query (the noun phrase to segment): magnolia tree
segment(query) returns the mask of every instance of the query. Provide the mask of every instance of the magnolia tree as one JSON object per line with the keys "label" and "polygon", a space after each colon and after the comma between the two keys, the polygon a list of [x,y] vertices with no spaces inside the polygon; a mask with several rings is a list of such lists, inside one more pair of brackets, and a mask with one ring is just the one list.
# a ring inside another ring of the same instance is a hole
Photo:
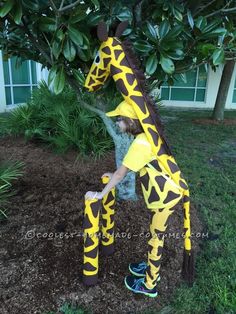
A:
{"label": "magnolia tree", "polygon": [[[208,64],[214,69],[221,64],[225,64],[216,105],[214,112],[214,118],[223,119],[224,106],[233,69],[236,48],[235,41],[236,35],[234,15],[236,11],[235,1],[228,0],[196,1],[197,2],[160,0],[152,1],[148,0],[112,1],[107,0],[99,2],[98,0],[79,1],[67,0],[53,0],[49,1],[41,0],[8,0],[0,2],[0,48],[5,59],[15,55],[21,60],[30,59],[40,63],[49,70],[49,82],[53,85],[55,93],[61,93],[68,82],[77,93],[83,93],[84,76],[90,67],[96,51],[100,44],[96,36],[96,27],[99,21],[105,21],[112,35],[112,31],[120,21],[129,20],[129,25],[123,34],[123,38],[127,38],[131,40],[150,84],[155,82],[159,88],[164,82],[174,86],[176,74],[181,74],[182,79],[185,80],[185,73],[203,64]],[[92,105],[84,102],[82,105],[100,115],[114,140],[116,147],[118,164],[122,159],[122,155],[127,149],[130,139],[117,133],[113,122],[105,116],[106,106],[104,94],[108,93],[106,86],[99,93],[96,103]],[[131,173],[123,184],[124,189],[119,195],[131,198],[135,197],[134,181]]]}

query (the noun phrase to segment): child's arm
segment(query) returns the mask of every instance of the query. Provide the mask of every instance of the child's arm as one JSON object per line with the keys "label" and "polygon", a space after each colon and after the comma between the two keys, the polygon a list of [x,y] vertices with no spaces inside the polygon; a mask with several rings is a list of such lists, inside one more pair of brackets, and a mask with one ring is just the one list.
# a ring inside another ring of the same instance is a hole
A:
{"label": "child's arm", "polygon": [[85,194],[85,199],[93,199],[91,198],[101,199],[115,186],[123,179],[129,170],[128,168],[123,165],[121,165],[113,174],[111,177],[110,181],[108,183],[104,188],[102,192],[92,192],[90,191]]}

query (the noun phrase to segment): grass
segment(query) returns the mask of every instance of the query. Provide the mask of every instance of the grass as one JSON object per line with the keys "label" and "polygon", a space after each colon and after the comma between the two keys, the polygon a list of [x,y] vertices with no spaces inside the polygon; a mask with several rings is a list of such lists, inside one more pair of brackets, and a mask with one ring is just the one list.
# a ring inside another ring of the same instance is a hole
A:
{"label": "grass", "polygon": [[[193,287],[189,288],[183,284],[174,294],[170,303],[161,313],[173,313],[177,314],[184,313],[236,313],[236,240],[235,233],[236,211],[236,126],[212,125],[200,125],[192,123],[193,119],[210,117],[210,111],[180,111],[163,109],[161,114],[170,117],[166,130],[170,142],[174,147],[174,152],[179,165],[183,172],[189,184],[192,202],[198,210],[199,214],[211,236],[209,240],[202,242],[202,250],[196,261],[196,280]],[[236,111],[226,111],[225,118],[236,118]]]}

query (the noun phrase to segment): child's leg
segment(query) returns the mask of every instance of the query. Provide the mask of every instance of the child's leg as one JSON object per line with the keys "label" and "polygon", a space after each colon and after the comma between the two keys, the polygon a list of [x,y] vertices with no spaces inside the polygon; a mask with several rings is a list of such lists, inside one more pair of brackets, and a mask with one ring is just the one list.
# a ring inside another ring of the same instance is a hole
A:
{"label": "child's leg", "polygon": [[147,288],[151,289],[156,286],[156,280],[159,274],[160,267],[163,248],[164,242],[164,234],[162,234],[166,231],[168,224],[167,226],[168,219],[174,211],[173,206],[171,207],[167,207],[160,209],[155,209],[157,210],[152,209],[152,214],[150,226],[151,239],[148,242],[149,251],[148,252],[148,267],[146,272],[145,283]]}

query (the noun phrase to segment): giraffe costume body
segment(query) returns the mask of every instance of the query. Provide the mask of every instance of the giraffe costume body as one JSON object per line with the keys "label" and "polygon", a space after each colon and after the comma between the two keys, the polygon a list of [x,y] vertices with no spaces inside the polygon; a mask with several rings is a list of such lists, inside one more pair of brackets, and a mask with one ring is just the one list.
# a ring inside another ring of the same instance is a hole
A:
{"label": "giraffe costume body", "polygon": [[151,145],[153,153],[156,157],[140,171],[140,177],[145,201],[147,206],[152,212],[152,217],[150,225],[150,231],[153,236],[149,242],[148,265],[145,281],[147,285],[150,289],[156,285],[156,280],[159,274],[161,255],[162,257],[163,239],[163,234],[167,227],[167,221],[169,217],[174,211],[170,209],[177,204],[181,198],[183,199],[184,217],[184,229],[185,233],[184,246],[184,257],[182,273],[185,279],[191,284],[193,280],[193,253],[191,248],[190,233],[190,211],[189,189],[174,158],[171,153],[160,128],[160,125],[150,100],[148,96],[145,92],[140,81],[140,73],[132,62],[128,52],[129,47],[120,41],[119,37],[127,26],[123,21],[118,27],[116,31],[115,37],[108,37],[105,23],[98,24],[98,37],[102,42],[86,79],[85,86],[89,91],[94,91],[101,87],[110,75],[114,80],[126,103],[131,105],[144,130],[147,139]]}

